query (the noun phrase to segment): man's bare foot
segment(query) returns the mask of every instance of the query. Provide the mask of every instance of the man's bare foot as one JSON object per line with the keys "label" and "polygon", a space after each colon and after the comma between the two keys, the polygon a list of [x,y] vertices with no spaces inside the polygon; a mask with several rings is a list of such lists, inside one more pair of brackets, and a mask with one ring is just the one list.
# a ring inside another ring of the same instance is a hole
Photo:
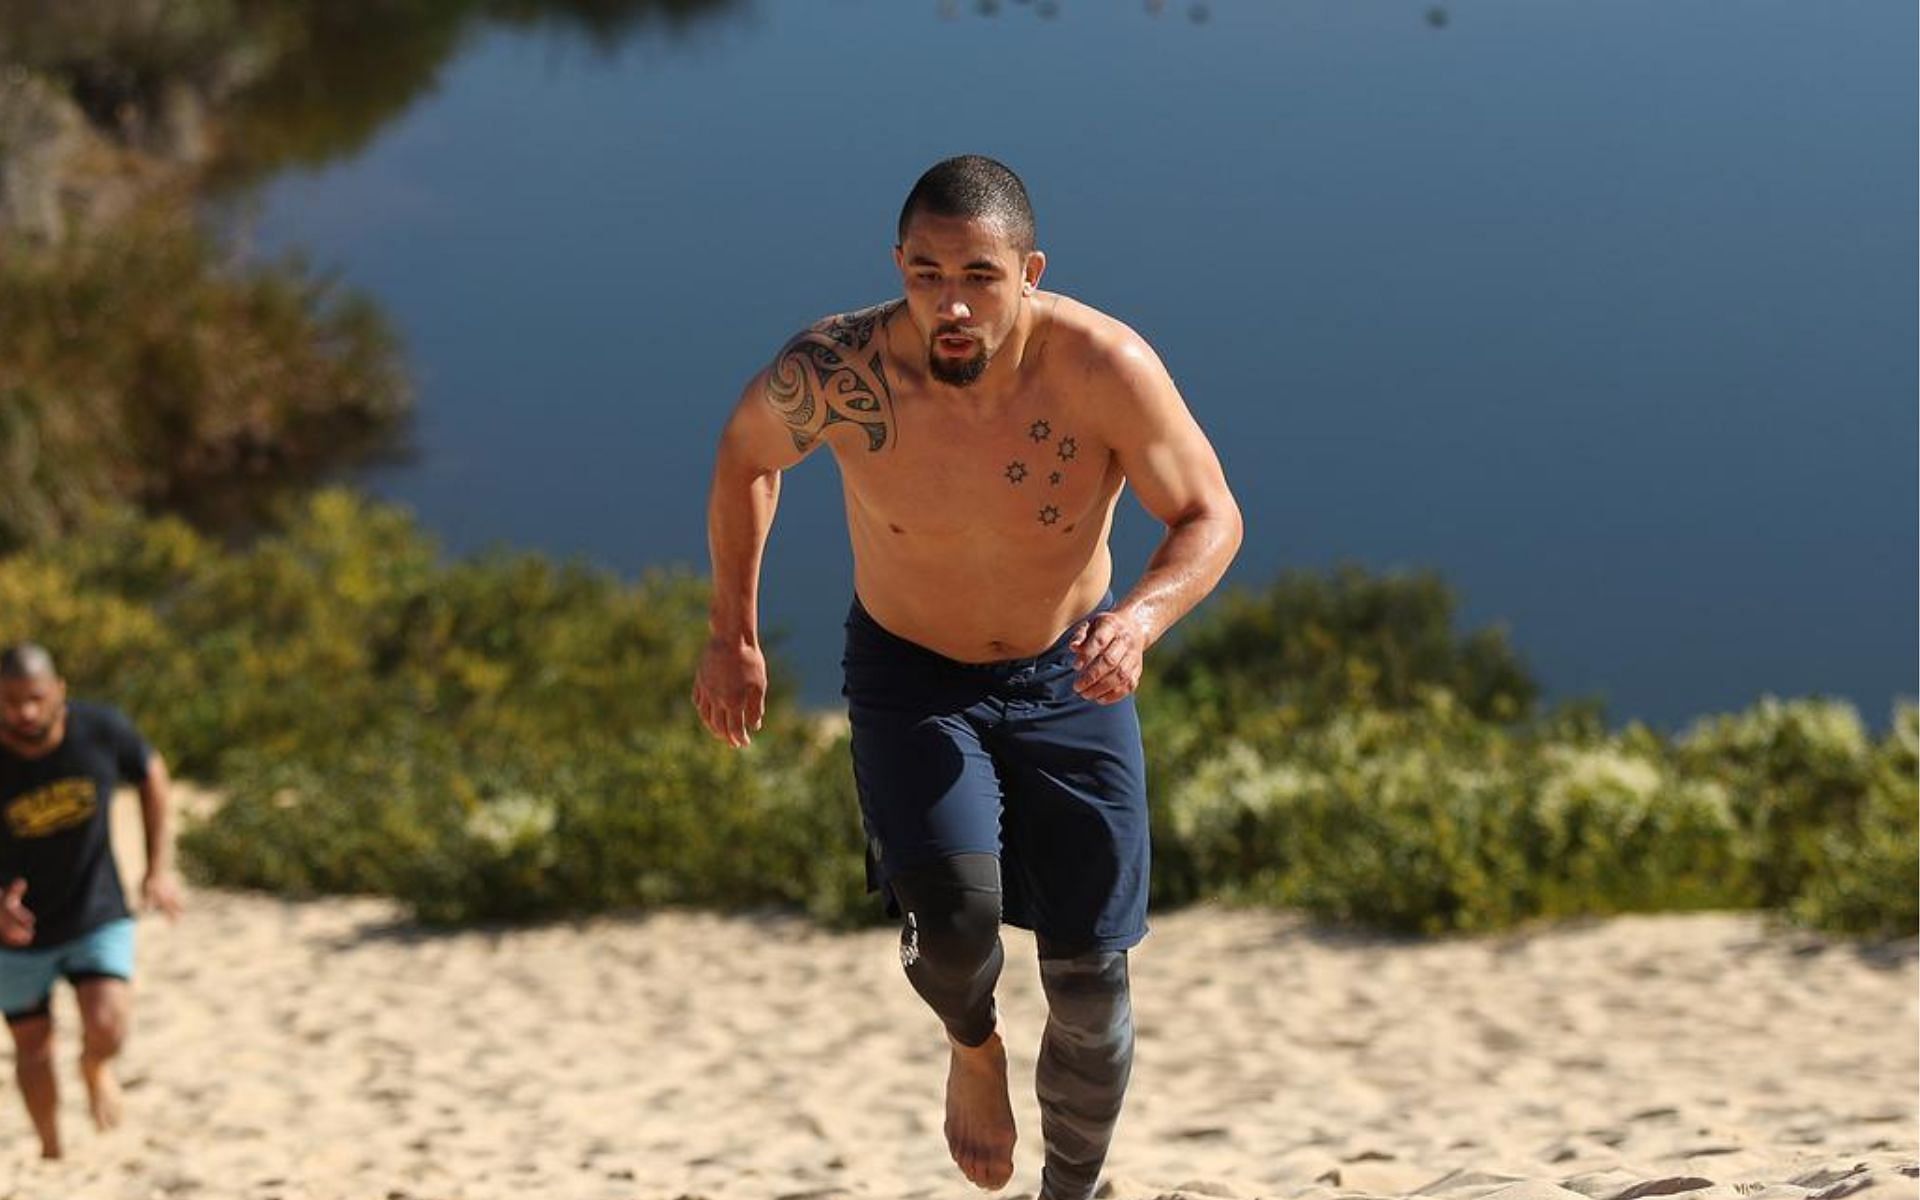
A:
{"label": "man's bare foot", "polygon": [[111,1130],[119,1125],[122,1115],[122,1101],[120,1085],[112,1072],[110,1063],[106,1061],[94,1061],[82,1058],[81,1069],[89,1100],[89,1108],[96,1127],[103,1132]]}
{"label": "man's bare foot", "polygon": [[1013,1174],[1012,1151],[1017,1137],[1008,1092],[1007,1068],[1004,1044],[997,1031],[978,1047],[968,1047],[952,1041],[945,1131],[952,1157],[967,1179],[983,1189],[998,1189],[1007,1185]]}
{"label": "man's bare foot", "polygon": [[46,1161],[60,1160],[63,1156],[61,1146],[57,1141],[51,1143],[43,1142],[41,1150],[41,1158]]}

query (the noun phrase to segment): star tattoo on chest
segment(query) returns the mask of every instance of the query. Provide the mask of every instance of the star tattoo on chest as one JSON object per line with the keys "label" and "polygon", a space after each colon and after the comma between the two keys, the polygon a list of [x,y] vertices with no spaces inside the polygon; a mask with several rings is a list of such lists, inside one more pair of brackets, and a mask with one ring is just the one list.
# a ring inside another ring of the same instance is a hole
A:
{"label": "star tattoo on chest", "polygon": [[[1060,463],[1064,464],[1076,460],[1079,448],[1076,437],[1069,435],[1060,437],[1055,444],[1055,453]],[[1027,437],[1036,444],[1054,440],[1053,426],[1047,418],[1033,420],[1027,430]],[[1025,461],[1015,460],[1008,465],[1004,473],[1010,483],[1016,485],[1023,483],[1029,476],[1030,472]],[[1057,505],[1048,504],[1038,510],[1037,519],[1044,526],[1056,526],[1062,519],[1062,511]],[[1047,479],[1049,486],[1058,487],[1065,482],[1066,474],[1061,468],[1048,471]]]}

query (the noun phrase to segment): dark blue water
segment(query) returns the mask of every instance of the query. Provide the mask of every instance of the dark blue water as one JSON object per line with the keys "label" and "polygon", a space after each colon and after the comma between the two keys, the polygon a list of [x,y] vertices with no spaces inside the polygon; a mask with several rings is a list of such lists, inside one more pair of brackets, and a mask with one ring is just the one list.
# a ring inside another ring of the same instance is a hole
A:
{"label": "dark blue water", "polygon": [[[270,247],[298,245],[378,297],[404,334],[421,387],[417,462],[373,474],[373,489],[408,504],[457,551],[497,542],[586,557],[628,572],[664,562],[705,566],[703,501],[713,439],[743,380],[802,322],[898,293],[888,253],[898,204],[920,169],[951,152],[989,152],[1023,172],[1035,199],[1052,286],[1120,315],[1155,343],[1223,456],[1250,530],[1232,581],[1255,585],[1284,567],[1436,567],[1457,587],[1468,624],[1503,621],[1553,696],[1603,695],[1613,716],[1670,724],[1773,694],[1841,694],[1876,722],[1916,684],[1916,7],[1908,0],[1469,0],[1439,9],[1399,0],[1217,0],[1209,6],[1075,3],[998,6],[839,0],[727,6],[671,35],[644,29],[609,53],[550,32],[479,39],[355,160],[275,182],[263,196],[259,236]],[[834,469],[819,458],[790,473],[764,576],[764,606],[811,701],[831,702],[850,567]],[[1124,577],[1139,569],[1158,531],[1127,501],[1115,542]]]}

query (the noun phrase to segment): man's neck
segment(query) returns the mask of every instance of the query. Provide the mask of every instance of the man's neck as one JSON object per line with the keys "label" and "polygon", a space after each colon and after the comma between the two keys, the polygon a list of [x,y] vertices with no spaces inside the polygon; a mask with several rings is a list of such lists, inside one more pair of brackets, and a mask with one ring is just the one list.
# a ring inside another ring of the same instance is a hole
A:
{"label": "man's neck", "polygon": [[[922,358],[913,365],[925,382],[926,389],[942,401],[961,407],[978,410],[996,408],[1011,396],[1031,364],[1029,354],[1035,345],[1037,297],[1027,297],[1007,338],[995,352],[982,374],[971,383],[963,385],[945,383],[933,375],[924,357],[925,346],[918,346]],[[911,323],[904,302],[893,317]]]}

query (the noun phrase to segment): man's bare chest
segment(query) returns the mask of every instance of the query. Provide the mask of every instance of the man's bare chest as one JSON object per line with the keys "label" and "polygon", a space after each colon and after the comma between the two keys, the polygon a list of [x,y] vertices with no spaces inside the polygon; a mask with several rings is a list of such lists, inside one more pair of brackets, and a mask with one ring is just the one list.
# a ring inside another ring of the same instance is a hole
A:
{"label": "man's bare chest", "polygon": [[936,534],[983,532],[1040,537],[1070,533],[1112,492],[1112,452],[1073,407],[1037,399],[1014,405],[989,420],[950,415],[908,399],[896,406],[897,425],[891,446],[876,454],[849,446],[839,456],[851,497],[894,532]]}

